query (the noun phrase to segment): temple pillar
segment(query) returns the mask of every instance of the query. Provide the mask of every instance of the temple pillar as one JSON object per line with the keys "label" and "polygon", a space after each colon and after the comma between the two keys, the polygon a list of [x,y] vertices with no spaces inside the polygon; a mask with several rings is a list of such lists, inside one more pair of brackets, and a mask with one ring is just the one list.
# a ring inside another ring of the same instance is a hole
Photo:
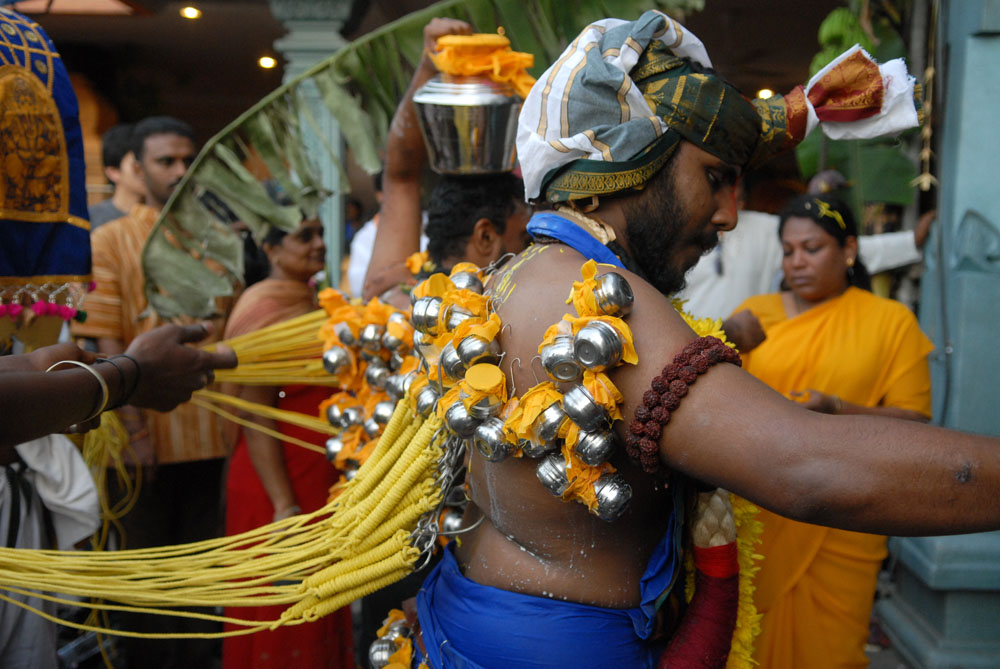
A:
{"label": "temple pillar", "polygon": [[[330,55],[348,42],[339,34],[351,13],[354,0],[269,0],[271,12],[289,31],[287,35],[275,41],[274,46],[287,59],[282,82],[287,83]],[[322,148],[311,153],[320,168],[324,186],[335,193],[319,208],[327,247],[327,275],[331,286],[339,286],[344,246],[344,207],[342,169],[345,151],[343,138],[339,124],[322,103],[318,89],[307,81],[301,90],[334,156]],[[310,146],[323,147],[323,142],[317,137],[314,142],[308,139],[313,130],[309,124],[304,124],[304,133]]]}
{"label": "temple pillar", "polygon": [[[934,114],[940,117],[939,165],[940,191],[937,221],[926,251],[926,270],[922,278],[921,326],[937,347],[931,357],[934,423],[967,431],[1000,436],[1000,418],[994,392],[1000,373],[1000,349],[996,346],[997,306],[1000,302],[1000,202],[995,195],[996,158],[1000,153],[1000,135],[995,128],[996,111],[1000,106],[1000,81],[995,74],[1000,65],[1000,0],[970,0],[940,4],[939,63],[947,62],[947,71],[939,72],[935,86],[943,93],[935,101]],[[958,536],[892,539],[889,547],[898,564],[890,596],[880,601],[876,611],[896,650],[915,667],[1000,667],[1000,532]],[[983,499],[984,504],[995,504],[995,499]]]}

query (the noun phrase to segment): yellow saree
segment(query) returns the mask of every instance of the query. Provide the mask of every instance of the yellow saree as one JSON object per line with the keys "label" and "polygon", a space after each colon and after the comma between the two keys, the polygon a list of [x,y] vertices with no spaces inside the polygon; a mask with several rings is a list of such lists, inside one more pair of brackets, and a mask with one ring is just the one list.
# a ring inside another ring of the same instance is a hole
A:
{"label": "yellow saree", "polygon": [[[930,382],[927,356],[933,347],[906,306],[852,287],[839,297],[788,319],[779,294],[751,297],[736,310],[750,309],[760,320],[767,337],[758,348],[743,356],[744,368],[782,394],[811,389],[839,396],[842,400],[866,406],[891,406],[930,415]],[[763,668],[867,667],[864,649],[879,567],[886,554],[886,537],[833,529],[792,521],[762,509],[758,518],[764,525],[760,553],[765,556],[756,580],[756,606],[763,617],[761,634],[756,643],[755,658]]]}

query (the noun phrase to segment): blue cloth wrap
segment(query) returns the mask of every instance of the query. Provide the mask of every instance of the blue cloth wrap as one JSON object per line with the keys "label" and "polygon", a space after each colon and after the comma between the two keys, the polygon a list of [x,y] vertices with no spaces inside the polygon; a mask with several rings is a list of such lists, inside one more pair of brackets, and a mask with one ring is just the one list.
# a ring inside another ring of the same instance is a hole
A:
{"label": "blue cloth wrap", "polygon": [[619,258],[609,249],[592,236],[585,230],[562,216],[548,212],[542,212],[533,214],[527,226],[527,232],[533,236],[546,236],[557,240],[569,246],[583,255],[599,263],[608,264],[624,269],[625,267]]}
{"label": "blue cloth wrap", "polygon": [[[0,25],[9,24],[15,27],[15,34],[4,33],[6,41],[0,39],[0,62],[15,63],[41,79],[36,61],[51,67],[52,95],[59,112],[66,143],[69,184],[69,214],[83,220],[89,220],[85,186],[85,167],[82,134],[77,100],[66,70],[52,42],[39,26],[10,9],[0,10]],[[2,219],[0,223],[0,277],[50,277],[55,276],[88,277],[91,272],[90,236],[88,229],[66,222],[38,222]],[[31,45],[34,49],[29,55],[23,47],[28,46],[20,33],[27,22],[42,41]],[[50,61],[44,50],[51,51]]]}
{"label": "blue cloth wrap", "polygon": [[[516,667],[547,669],[554,667],[655,667],[662,647],[642,642],[651,634],[655,622],[656,600],[669,586],[676,568],[676,552],[672,550],[673,519],[668,530],[656,548],[641,582],[641,607],[626,609],[611,609],[522,594],[479,584],[462,575],[449,544],[440,563],[429,575],[417,596],[417,610],[428,664],[435,669],[480,669]],[[415,648],[415,666],[423,658],[419,648]]]}

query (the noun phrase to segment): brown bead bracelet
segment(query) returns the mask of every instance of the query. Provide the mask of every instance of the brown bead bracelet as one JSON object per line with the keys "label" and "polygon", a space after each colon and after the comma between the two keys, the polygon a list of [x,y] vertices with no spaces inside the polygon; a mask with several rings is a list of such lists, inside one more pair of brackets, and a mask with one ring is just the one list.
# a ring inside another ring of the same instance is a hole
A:
{"label": "brown bead bracelet", "polygon": [[729,347],[715,337],[705,336],[688,343],[680,353],[651,382],[651,388],[643,394],[643,403],[636,411],[630,424],[625,441],[627,451],[630,457],[638,461],[647,473],[657,473],[661,468],[659,457],[659,440],[663,429],[670,419],[671,413],[679,407],[681,399],[688,393],[689,386],[712,366],[721,362],[726,362],[741,366],[741,360],[736,350]]}

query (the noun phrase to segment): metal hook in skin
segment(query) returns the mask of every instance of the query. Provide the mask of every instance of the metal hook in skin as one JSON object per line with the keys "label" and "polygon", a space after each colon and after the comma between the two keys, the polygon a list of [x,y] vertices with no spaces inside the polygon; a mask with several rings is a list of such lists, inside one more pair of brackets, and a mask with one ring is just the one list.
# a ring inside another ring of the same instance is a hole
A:
{"label": "metal hook in skin", "polygon": [[[530,363],[529,368],[533,375],[536,385],[543,383],[539,379],[534,367],[534,364],[537,359],[541,365],[541,356],[540,354],[533,357]],[[544,366],[543,369],[544,372]]]}
{"label": "metal hook in skin", "polygon": [[458,530],[448,532],[444,531],[439,531],[439,536],[455,536],[469,532],[479,527],[486,518],[486,515],[481,515],[480,518],[468,527],[465,527]]}
{"label": "metal hook in skin", "polygon": [[[515,357],[511,359],[510,372],[510,381],[511,390],[509,394],[510,397],[517,397],[517,393],[515,380],[515,376],[513,366],[514,362],[516,362],[519,370],[522,367],[520,357]],[[507,355],[505,351],[502,355]]]}

